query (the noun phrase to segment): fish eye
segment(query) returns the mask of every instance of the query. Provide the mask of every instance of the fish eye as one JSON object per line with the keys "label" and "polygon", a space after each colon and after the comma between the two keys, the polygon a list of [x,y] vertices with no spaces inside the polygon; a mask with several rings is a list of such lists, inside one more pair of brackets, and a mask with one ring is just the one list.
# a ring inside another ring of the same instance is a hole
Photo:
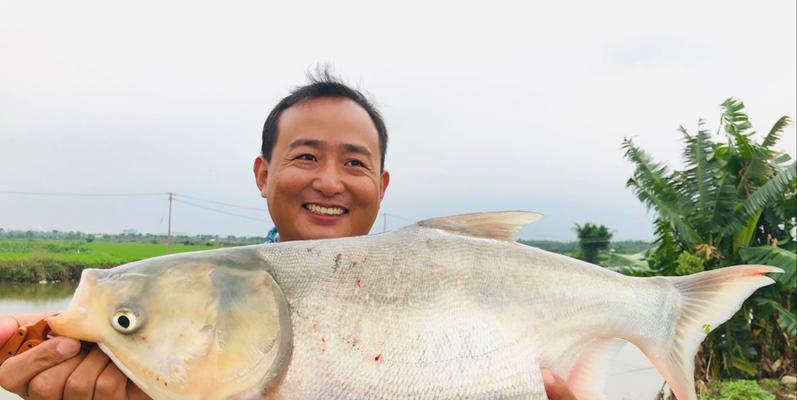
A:
{"label": "fish eye", "polygon": [[138,322],[138,318],[136,314],[131,310],[126,309],[122,309],[114,313],[111,319],[111,323],[114,329],[123,334],[128,334],[136,331],[139,326]]}

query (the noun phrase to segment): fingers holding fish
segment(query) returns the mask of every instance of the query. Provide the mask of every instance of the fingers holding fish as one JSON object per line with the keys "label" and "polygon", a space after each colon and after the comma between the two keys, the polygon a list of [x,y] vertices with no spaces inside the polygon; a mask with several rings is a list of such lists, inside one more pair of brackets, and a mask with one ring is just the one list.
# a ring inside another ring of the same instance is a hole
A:
{"label": "fingers holding fish", "polygon": [[126,387],[127,397],[128,400],[152,400],[152,398],[145,394],[133,381],[128,379]]}
{"label": "fingers holding fish", "polygon": [[[61,392],[67,376],[77,367],[77,362],[71,361],[61,368],[60,366],[77,355],[80,349],[80,342],[74,339],[62,337],[59,337],[46,341],[40,345],[22,354],[12,357],[0,366],[0,386],[27,399],[29,387],[36,383],[35,390],[49,393],[54,390],[49,387],[50,383],[41,378],[35,379],[41,374],[47,372],[47,375],[67,373],[60,385]],[[61,398],[60,390],[57,398]],[[54,367],[60,367],[51,371]]]}
{"label": "fingers holding fish", "polygon": [[127,392],[126,388],[128,379],[113,363],[108,363],[96,381],[94,396],[95,399],[120,400],[125,400],[127,397]]}
{"label": "fingers holding fish", "polygon": [[93,398],[97,379],[110,362],[108,358],[97,346],[91,348],[88,354],[71,374],[67,380],[64,392],[64,400],[81,400]]}
{"label": "fingers holding fish", "polygon": [[32,400],[57,400],[62,399],[66,382],[70,375],[85,357],[85,352],[78,355],[41,372],[31,379],[28,385],[27,390],[28,397]]}

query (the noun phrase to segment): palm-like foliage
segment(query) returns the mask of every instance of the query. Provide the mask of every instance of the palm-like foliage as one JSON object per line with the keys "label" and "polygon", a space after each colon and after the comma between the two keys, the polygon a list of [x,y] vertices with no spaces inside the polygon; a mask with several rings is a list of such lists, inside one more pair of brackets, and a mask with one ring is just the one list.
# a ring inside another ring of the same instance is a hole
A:
{"label": "palm-like foliage", "polygon": [[730,98],[721,104],[723,109],[717,134],[722,139],[715,141],[701,120],[694,135],[682,127],[684,170],[671,171],[655,160],[628,138],[623,143],[625,157],[637,167],[627,184],[648,208],[658,214],[654,223],[657,247],[648,263],[661,274],[672,275],[689,269],[683,267],[687,259],[695,265],[702,265],[694,257],[701,257],[703,268],[710,269],[741,263],[764,263],[784,267],[787,271],[777,284],[761,291],[759,296],[745,304],[743,311],[707,340],[701,358],[704,374],[732,376],[755,373],[761,370],[770,375],[794,369],[795,334],[793,308],[795,302],[794,261],[794,250],[797,207],[797,164],[784,154],[778,154],[774,149],[790,119],[783,116],[759,142],[740,101]]}
{"label": "palm-like foliage", "polygon": [[576,231],[579,241],[579,255],[582,260],[592,263],[598,264],[600,252],[609,248],[610,241],[613,235],[606,226],[587,223],[583,225],[575,224],[574,230]]}

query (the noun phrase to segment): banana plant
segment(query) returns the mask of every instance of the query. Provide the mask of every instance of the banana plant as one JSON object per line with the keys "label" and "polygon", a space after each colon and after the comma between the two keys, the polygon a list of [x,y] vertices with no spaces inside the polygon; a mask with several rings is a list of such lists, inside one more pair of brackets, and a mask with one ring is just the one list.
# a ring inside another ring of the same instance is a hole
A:
{"label": "banana plant", "polygon": [[[745,111],[743,102],[730,98],[721,104],[722,112],[716,134],[710,131],[703,120],[698,121],[696,133],[691,133],[683,126],[678,129],[682,136],[684,169],[670,170],[629,139],[623,141],[624,157],[636,167],[626,184],[647,208],[655,213],[654,230],[656,247],[649,260],[650,268],[665,276],[693,270],[695,265],[710,269],[741,263],[760,263],[779,266],[787,272],[776,278],[779,283],[761,291],[759,296],[745,303],[740,313],[729,321],[724,328],[711,334],[703,347],[703,378],[716,374],[727,378],[754,375],[774,376],[783,372],[795,372],[794,358],[797,329],[794,313],[795,295],[795,250],[797,218],[797,163],[775,149],[790,121],[789,117],[781,117],[765,135],[759,135],[753,128]],[[683,267],[690,260],[692,268]]]}

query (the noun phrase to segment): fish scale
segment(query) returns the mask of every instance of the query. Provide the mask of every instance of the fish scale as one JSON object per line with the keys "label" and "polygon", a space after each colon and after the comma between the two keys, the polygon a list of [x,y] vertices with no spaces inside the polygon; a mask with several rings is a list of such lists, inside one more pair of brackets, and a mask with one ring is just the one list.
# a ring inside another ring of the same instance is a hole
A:
{"label": "fish scale", "polygon": [[[602,399],[609,361],[621,342],[629,341],[642,350],[668,382],[679,400],[695,400],[692,360],[707,326],[714,328],[729,318],[755,289],[773,282],[762,274],[781,271],[769,266],[736,266],[685,277],[630,278],[588,263],[512,242],[511,237],[525,224],[539,217],[534,213],[500,212],[437,218],[381,235],[253,246],[176,255],[142,261],[104,271],[86,271],[70,308],[50,322],[59,334],[96,342],[131,379],[153,398],[160,399],[377,399],[546,399],[540,369],[547,366],[564,376],[579,399]],[[175,341],[179,347],[146,352],[142,339],[148,335],[170,338],[193,321],[205,321],[208,346],[199,348],[190,343]],[[181,384],[167,387],[150,380],[146,365],[160,365],[165,362],[181,371]],[[123,307],[132,307],[140,321],[133,332],[117,332],[107,323]],[[193,302],[207,307],[183,307],[189,294]],[[151,310],[159,311],[148,325]]]}

